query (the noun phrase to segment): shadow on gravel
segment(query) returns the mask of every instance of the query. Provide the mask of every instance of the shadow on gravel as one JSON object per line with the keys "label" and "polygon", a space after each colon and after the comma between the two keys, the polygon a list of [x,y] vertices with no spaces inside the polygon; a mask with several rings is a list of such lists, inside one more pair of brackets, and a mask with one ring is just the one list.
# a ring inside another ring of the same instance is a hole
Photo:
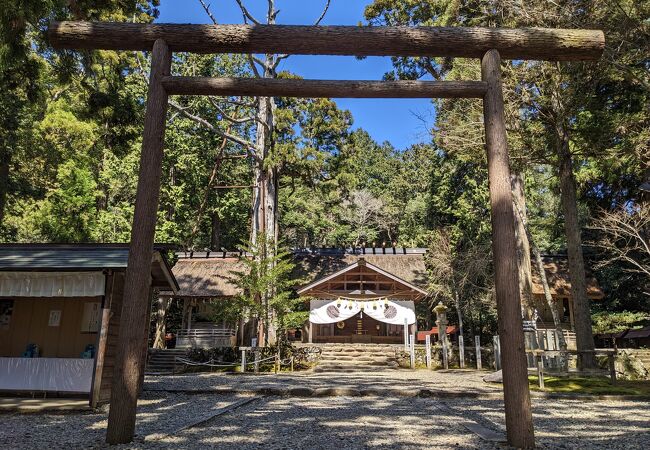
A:
{"label": "shadow on gravel", "polygon": [[[650,448],[650,404],[644,400],[614,401],[599,401],[564,399],[533,399],[533,415],[537,443],[541,448],[558,449],[641,449]],[[464,411],[464,414],[482,424],[489,424],[494,428],[505,429],[504,422],[503,401],[499,399],[463,399],[447,401],[450,405],[454,405],[456,411]]]}
{"label": "shadow on gravel", "polygon": [[[411,449],[448,447],[491,449],[501,448],[468,431],[461,422],[469,420],[503,434],[503,401],[498,399],[450,399],[375,397],[267,397],[189,428],[181,429],[195,422],[197,418],[232,404],[245,397],[234,395],[200,394],[173,394],[146,392],[139,402],[136,431],[138,439],[131,445],[119,448],[197,448],[244,449],[253,448],[273,449],[286,448],[360,449],[399,448]],[[598,401],[533,399],[533,408],[538,446],[542,448],[636,449],[645,448],[650,440],[650,404],[640,401]],[[0,414],[0,448],[104,448],[106,412],[69,412],[57,414]],[[382,392],[384,384],[365,386]]]}

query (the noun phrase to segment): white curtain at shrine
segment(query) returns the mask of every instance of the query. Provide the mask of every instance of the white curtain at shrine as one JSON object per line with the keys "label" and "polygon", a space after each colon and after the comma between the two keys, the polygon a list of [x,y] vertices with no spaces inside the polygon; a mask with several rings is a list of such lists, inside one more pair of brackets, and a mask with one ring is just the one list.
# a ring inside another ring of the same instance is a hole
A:
{"label": "white curtain at shrine", "polygon": [[89,393],[91,389],[91,383],[95,359],[53,358],[0,358],[0,390],[15,391],[47,391],[58,392]]}
{"label": "white curtain at shrine", "polygon": [[387,303],[388,307],[384,307],[383,302],[378,301],[378,306],[375,310],[371,302],[367,302],[368,306],[364,309],[364,313],[378,321],[390,324],[399,325],[403,325],[406,320],[409,325],[414,324],[416,321],[414,302],[412,301],[388,301]]}
{"label": "white curtain at shrine", "polygon": [[101,272],[0,272],[0,297],[92,297],[105,295],[105,275]]}
{"label": "white curtain at shrine", "polygon": [[378,321],[390,324],[400,325],[404,324],[405,318],[409,325],[415,323],[414,301],[371,300],[365,301],[358,301],[342,299],[324,300],[320,299],[310,300],[310,322],[316,324],[325,324],[334,323],[348,319],[363,311],[363,313]]}

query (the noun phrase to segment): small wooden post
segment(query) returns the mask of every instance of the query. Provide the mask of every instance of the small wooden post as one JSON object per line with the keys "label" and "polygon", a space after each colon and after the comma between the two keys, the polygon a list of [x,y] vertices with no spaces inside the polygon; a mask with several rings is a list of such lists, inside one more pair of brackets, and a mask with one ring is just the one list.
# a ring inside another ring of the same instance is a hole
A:
{"label": "small wooden post", "polygon": [[404,347],[405,351],[408,351],[408,321],[405,317],[404,322]]}
{"label": "small wooden post", "polygon": [[608,356],[608,362],[610,374],[611,384],[615,386],[617,381],[616,378],[615,355],[615,354],[616,353],[609,353]]}
{"label": "small wooden post", "polygon": [[425,338],[425,347],[426,365],[428,369],[431,369],[432,364],[431,357],[431,336],[427,334]]}
{"label": "small wooden post", "polygon": [[544,374],[543,352],[539,352],[535,354],[535,358],[537,363],[537,368],[538,384],[540,389],[545,389]]}
{"label": "small wooden post", "polygon": [[492,242],[499,335],[504,345],[502,354],[503,384],[507,439],[508,445],[519,448],[534,448],[535,444],[525,350],[518,275],[514,214],[505,123],[499,51],[492,49],[484,54],[481,64],[482,81],[487,82],[487,91],[483,103],[491,210]]}
{"label": "small wooden post", "polygon": [[459,355],[459,365],[462,370],[465,366],[465,362],[464,343],[464,339],[462,335],[458,335]]}
{"label": "small wooden post", "polygon": [[482,370],[482,364],[481,347],[480,336],[476,335],[475,338],[476,356],[476,360],[477,370]]}
{"label": "small wooden post", "polygon": [[168,101],[168,97],[161,83],[163,77],[169,75],[172,53],[164,40],[158,38],[153,45],[151,68],[145,118],[137,191],[126,274],[117,351],[111,397],[111,405],[109,413],[106,440],[110,444],[118,444],[131,442],[134,436],[136,411],[140,372],[144,370],[142,356],[142,327],[146,320],[151,282],[151,270],[154,236],[159,201],[164,139]]}
{"label": "small wooden post", "polygon": [[501,368],[500,342],[500,339],[498,335],[494,335],[496,336],[493,336],[493,341],[495,366],[495,370],[500,370]]}
{"label": "small wooden post", "polygon": [[102,317],[99,336],[93,379],[92,394],[90,400],[90,405],[93,409],[97,407],[99,400],[101,388],[101,383],[103,375],[103,370],[104,366],[110,318],[111,313],[110,308],[105,305],[102,309]]}
{"label": "small wooden post", "polygon": [[245,349],[241,349],[241,372],[244,373],[246,372],[246,351]]}
{"label": "small wooden post", "polygon": [[290,369],[292,373],[294,370],[294,356],[291,356],[290,361]]}
{"label": "small wooden post", "polygon": [[442,339],[442,356],[444,370],[449,368],[448,361],[448,350],[447,341],[446,337]]}
{"label": "small wooden post", "polygon": [[308,343],[310,343],[310,345],[313,341],[313,325],[310,321],[308,327]]}
{"label": "small wooden post", "polygon": [[252,338],[251,341],[251,347],[253,348],[254,360],[254,373],[258,373],[259,371],[259,350],[257,346],[257,338]]}
{"label": "small wooden post", "polygon": [[409,337],[410,343],[409,347],[410,359],[410,365],[412,369],[415,369],[415,336],[416,335],[412,334]]}

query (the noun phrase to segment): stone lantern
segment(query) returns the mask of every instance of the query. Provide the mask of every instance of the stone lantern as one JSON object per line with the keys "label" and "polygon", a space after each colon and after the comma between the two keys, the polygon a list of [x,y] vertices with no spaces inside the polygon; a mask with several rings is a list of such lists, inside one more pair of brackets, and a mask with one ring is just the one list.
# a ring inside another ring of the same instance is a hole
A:
{"label": "stone lantern", "polygon": [[432,309],[436,314],[436,324],[438,328],[438,339],[441,346],[446,341],[446,329],[448,321],[447,320],[447,308],[441,301]]}

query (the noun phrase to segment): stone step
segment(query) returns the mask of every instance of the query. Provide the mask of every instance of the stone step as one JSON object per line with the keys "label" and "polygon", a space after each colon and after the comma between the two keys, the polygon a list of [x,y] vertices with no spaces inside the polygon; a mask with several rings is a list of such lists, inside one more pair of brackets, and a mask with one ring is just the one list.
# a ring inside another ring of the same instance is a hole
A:
{"label": "stone step", "polygon": [[334,352],[338,353],[357,352],[394,352],[396,349],[396,347],[321,347],[322,352]]}
{"label": "stone step", "polygon": [[343,353],[323,352],[321,354],[321,358],[346,358],[369,357],[395,357],[395,352],[384,352],[386,353],[378,352],[347,352]]}
{"label": "stone step", "polygon": [[147,375],[166,375],[173,374],[175,369],[180,367],[176,365],[175,361],[177,357],[184,357],[187,353],[187,349],[150,349],[149,357],[145,372]]}
{"label": "stone step", "polygon": [[387,359],[382,361],[364,360],[340,360],[336,359],[322,360],[322,358],[318,364],[320,366],[330,365],[328,366],[349,366],[353,367],[360,366],[385,366],[395,362]]}
{"label": "stone step", "polygon": [[396,359],[394,356],[349,356],[333,357],[321,357],[321,361],[381,361],[388,361]]}
{"label": "stone step", "polygon": [[[352,366],[325,366],[317,365],[313,370],[314,372],[321,373],[325,372],[332,373],[349,373],[366,372],[377,373],[377,366],[367,365],[369,366],[363,366],[363,365],[351,367]],[[394,366],[384,366],[381,370],[398,370],[398,365]]]}

